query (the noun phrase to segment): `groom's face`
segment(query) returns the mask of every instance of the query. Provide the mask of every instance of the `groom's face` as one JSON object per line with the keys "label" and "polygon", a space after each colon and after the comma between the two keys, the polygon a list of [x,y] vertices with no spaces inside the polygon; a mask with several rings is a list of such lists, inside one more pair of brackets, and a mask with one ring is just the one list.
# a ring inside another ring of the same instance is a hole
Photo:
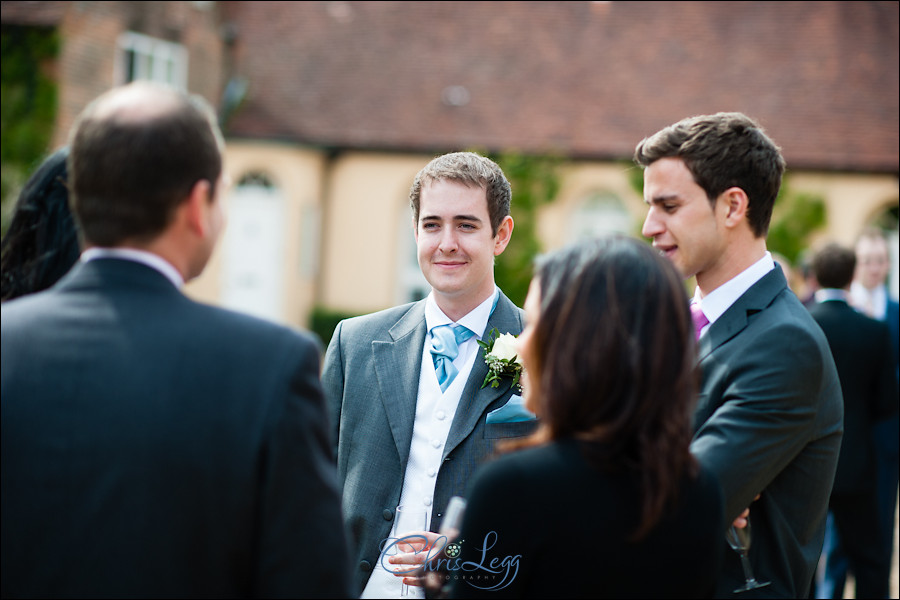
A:
{"label": "groom's face", "polygon": [[494,257],[502,252],[508,242],[512,227],[509,216],[502,223],[496,236],[492,233],[485,190],[478,187],[469,187],[456,181],[436,181],[423,188],[421,194],[419,216],[415,234],[420,268],[437,296],[460,301],[483,301],[494,290]]}

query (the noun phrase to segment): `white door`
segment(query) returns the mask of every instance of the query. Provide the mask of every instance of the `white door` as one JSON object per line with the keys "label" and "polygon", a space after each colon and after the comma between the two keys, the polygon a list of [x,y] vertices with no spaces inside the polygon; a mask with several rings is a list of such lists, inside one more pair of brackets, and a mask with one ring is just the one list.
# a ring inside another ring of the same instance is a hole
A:
{"label": "white door", "polygon": [[284,322],[283,307],[284,221],[284,202],[276,189],[257,185],[240,185],[235,187],[229,200],[227,229],[225,233],[222,273],[222,303],[226,307],[278,322]]}

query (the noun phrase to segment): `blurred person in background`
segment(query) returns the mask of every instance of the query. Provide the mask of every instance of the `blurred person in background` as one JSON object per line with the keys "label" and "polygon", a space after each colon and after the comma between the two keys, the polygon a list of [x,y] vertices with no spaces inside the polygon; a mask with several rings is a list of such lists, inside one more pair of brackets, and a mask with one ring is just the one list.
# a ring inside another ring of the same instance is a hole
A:
{"label": "blurred person in background", "polygon": [[[853,283],[851,284],[849,301],[857,310],[870,317],[886,323],[889,329],[895,376],[900,375],[900,303],[889,295],[887,281],[891,266],[888,240],[881,230],[869,227],[863,230],[856,242],[855,249],[857,262]],[[878,514],[881,533],[881,552],[888,556],[889,563],[893,560],[895,521],[900,471],[900,418],[895,410],[894,415],[874,422],[871,434],[874,440],[877,477]],[[825,546],[825,567],[822,581],[819,587],[818,596],[824,598],[842,598],[848,566],[846,554],[843,549],[839,533],[833,527],[828,530]]]}
{"label": "blurred person in background", "polygon": [[0,300],[6,301],[23,295],[40,291],[50,287],[68,271],[79,258],[80,250],[77,227],[70,209],[66,160],[68,156],[68,149],[64,148],[52,153],[29,178],[18,197],[9,228],[0,245]]}
{"label": "blurred person in background", "polygon": [[[830,243],[814,255],[812,266],[821,288],[815,294],[816,303],[809,308],[810,313],[825,333],[840,377],[844,403],[844,433],[834,485],[829,503],[831,531],[836,532],[855,578],[855,598],[884,598],[889,597],[890,555],[883,551],[883,538],[887,532],[881,530],[877,508],[876,461],[872,427],[876,421],[893,415],[897,410],[897,381],[887,325],[859,313],[848,304],[848,293],[856,264],[854,250]],[[843,597],[843,584],[839,589],[829,589],[833,572],[818,585],[817,596],[822,598]]]}

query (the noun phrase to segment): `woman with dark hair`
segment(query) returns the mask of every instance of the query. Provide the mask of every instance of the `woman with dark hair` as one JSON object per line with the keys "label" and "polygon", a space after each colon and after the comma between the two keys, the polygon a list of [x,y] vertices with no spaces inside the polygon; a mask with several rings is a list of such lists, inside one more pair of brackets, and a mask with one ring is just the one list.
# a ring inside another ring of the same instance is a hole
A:
{"label": "woman with dark hair", "polygon": [[48,157],[27,181],[17,201],[10,226],[0,245],[0,272],[2,276],[0,283],[0,300],[4,301],[46,289],[52,285],[70,269],[80,256],[80,249],[77,228],[68,204],[67,171],[66,162],[69,151],[64,147]]}
{"label": "woman with dark hair", "polygon": [[466,513],[456,547],[447,547],[457,558],[444,563],[452,597],[674,597],[695,598],[712,596],[724,540],[722,496],[717,481],[690,455],[691,417],[697,384],[694,331],[683,281],[671,264],[643,242],[619,236],[580,243],[539,259],[525,306],[527,326],[517,340],[524,369],[525,405],[538,415],[541,425],[532,436],[507,447],[508,453],[479,469],[471,484]]}

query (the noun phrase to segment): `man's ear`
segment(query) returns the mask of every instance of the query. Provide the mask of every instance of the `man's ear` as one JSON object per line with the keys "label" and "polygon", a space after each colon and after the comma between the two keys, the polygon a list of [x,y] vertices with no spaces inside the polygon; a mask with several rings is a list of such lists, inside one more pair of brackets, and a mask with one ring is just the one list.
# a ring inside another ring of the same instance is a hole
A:
{"label": "man's ear", "polygon": [[507,215],[503,220],[498,228],[496,236],[494,237],[495,245],[493,252],[494,256],[499,256],[505,249],[510,241],[512,232],[514,228],[514,222],[511,216]]}
{"label": "man's ear", "polygon": [[186,219],[188,228],[198,236],[204,238],[208,235],[209,223],[207,216],[211,207],[210,204],[211,184],[206,180],[199,180],[193,186],[184,204],[184,209],[186,213]]}
{"label": "man's ear", "polygon": [[717,203],[724,212],[724,223],[726,227],[733,228],[745,221],[749,208],[749,199],[746,193],[742,188],[734,186],[724,191],[719,197]]}

